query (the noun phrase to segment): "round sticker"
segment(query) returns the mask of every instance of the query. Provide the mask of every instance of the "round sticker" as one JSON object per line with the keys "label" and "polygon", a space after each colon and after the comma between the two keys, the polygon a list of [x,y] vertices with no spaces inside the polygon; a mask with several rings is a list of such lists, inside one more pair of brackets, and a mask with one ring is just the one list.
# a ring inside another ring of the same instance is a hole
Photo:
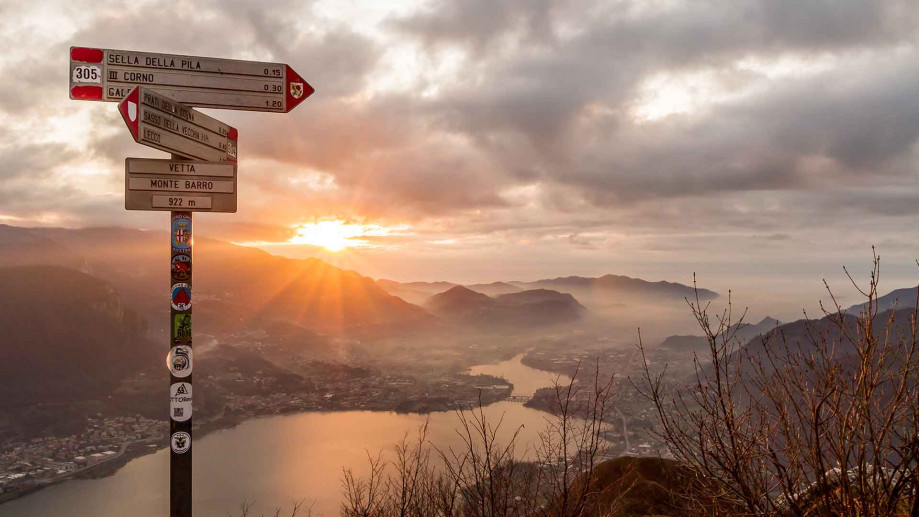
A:
{"label": "round sticker", "polygon": [[185,283],[177,283],[172,286],[171,301],[172,308],[178,311],[185,311],[190,309],[192,305],[191,294],[191,286]]}
{"label": "round sticker", "polygon": [[191,267],[192,265],[190,256],[186,254],[178,254],[173,256],[171,262],[171,270],[173,279],[180,281],[185,281],[191,279]]}
{"label": "round sticker", "polygon": [[171,230],[172,248],[177,251],[186,252],[191,250],[192,236],[192,222],[189,217],[182,215],[172,217]]}
{"label": "round sticker", "polygon": [[174,433],[171,438],[171,451],[177,454],[183,454],[189,450],[191,445],[191,437],[189,433],[182,431]]}
{"label": "round sticker", "polygon": [[193,359],[192,347],[179,345],[172,347],[167,356],[167,366],[170,372],[174,377],[183,378],[187,377],[192,373],[193,365],[192,361]]}
{"label": "round sticker", "polygon": [[188,382],[173,383],[170,387],[170,417],[173,421],[182,422],[189,420],[192,415],[192,384]]}

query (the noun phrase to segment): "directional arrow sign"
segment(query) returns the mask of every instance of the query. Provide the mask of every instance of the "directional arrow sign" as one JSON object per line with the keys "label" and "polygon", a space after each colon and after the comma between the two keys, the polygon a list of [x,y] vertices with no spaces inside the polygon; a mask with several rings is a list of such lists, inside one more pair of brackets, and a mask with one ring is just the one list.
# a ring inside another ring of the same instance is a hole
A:
{"label": "directional arrow sign", "polygon": [[293,109],[315,91],[287,64],[248,61],[79,47],[70,47],[70,97],[77,100],[120,101],[137,85],[147,85],[175,100],[190,106],[286,113]]}
{"label": "directional arrow sign", "polygon": [[168,210],[222,212],[236,212],[237,208],[237,164],[231,163],[127,158],[125,162],[125,208],[129,210],[168,211]]}
{"label": "directional arrow sign", "polygon": [[139,143],[188,158],[214,162],[237,162],[237,129],[142,86],[137,86],[122,101],[118,107],[134,139]]}

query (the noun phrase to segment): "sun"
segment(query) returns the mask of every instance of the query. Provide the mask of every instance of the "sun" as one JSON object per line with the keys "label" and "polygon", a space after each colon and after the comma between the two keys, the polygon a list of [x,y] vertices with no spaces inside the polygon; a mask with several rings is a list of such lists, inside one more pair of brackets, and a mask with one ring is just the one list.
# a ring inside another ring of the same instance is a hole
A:
{"label": "sun", "polygon": [[317,222],[302,224],[297,227],[295,236],[288,241],[293,244],[305,244],[319,246],[329,251],[336,252],[361,244],[357,242],[350,242],[353,238],[361,236],[363,232],[362,225],[348,224],[339,220],[329,220]]}
{"label": "sun", "polygon": [[308,223],[302,223],[294,226],[294,236],[284,243],[288,245],[309,245],[321,247],[330,252],[338,252],[348,248],[377,248],[383,246],[381,239],[397,236],[402,236],[411,234],[409,225],[383,226],[376,224],[365,224],[335,219],[329,219]]}

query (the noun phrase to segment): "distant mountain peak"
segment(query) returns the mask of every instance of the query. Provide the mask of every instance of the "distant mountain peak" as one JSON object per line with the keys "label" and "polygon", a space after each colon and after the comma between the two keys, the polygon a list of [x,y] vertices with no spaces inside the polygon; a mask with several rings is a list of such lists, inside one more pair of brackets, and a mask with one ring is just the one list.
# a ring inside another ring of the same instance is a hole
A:
{"label": "distant mountain peak", "polygon": [[494,299],[486,295],[474,291],[466,287],[457,285],[444,292],[431,296],[424,304],[424,306],[436,312],[467,312],[477,310],[494,302]]}

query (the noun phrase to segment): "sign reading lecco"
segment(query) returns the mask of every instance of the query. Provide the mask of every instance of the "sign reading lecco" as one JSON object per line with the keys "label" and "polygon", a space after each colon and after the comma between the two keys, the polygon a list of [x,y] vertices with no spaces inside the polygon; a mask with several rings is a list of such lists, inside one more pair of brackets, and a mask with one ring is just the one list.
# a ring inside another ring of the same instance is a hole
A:
{"label": "sign reading lecco", "polygon": [[287,113],[313,93],[314,89],[289,66],[281,63],[261,62],[81,47],[70,47],[70,98],[80,100],[119,101],[128,95],[136,85],[146,85],[177,101],[191,106]]}
{"label": "sign reading lecco", "polygon": [[137,86],[117,106],[135,141],[151,147],[192,159],[214,162],[237,162],[238,133],[235,128],[157,93],[146,87]]}

